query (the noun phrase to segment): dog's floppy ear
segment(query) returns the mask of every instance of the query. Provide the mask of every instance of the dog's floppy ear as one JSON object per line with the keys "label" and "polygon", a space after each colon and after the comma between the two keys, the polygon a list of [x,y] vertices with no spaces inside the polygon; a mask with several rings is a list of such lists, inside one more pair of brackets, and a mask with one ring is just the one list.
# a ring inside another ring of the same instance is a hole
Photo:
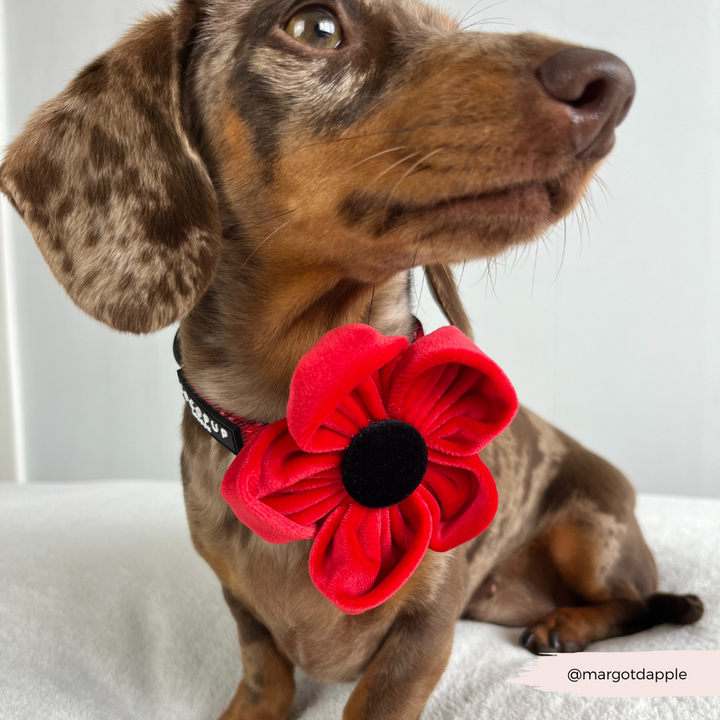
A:
{"label": "dog's floppy ear", "polygon": [[432,295],[448,321],[472,340],[473,336],[472,326],[462,303],[452,270],[449,266],[441,264],[425,265],[425,272],[431,288]]}
{"label": "dog's floppy ear", "polygon": [[148,17],[105,54],[83,70],[62,94],[39,109],[19,138],[10,146],[0,173],[0,186],[28,225],[54,275],[81,309],[117,330],[139,333],[153,332],[176,321],[190,311],[211,283],[220,254],[221,230],[215,193],[207,171],[185,131],[181,109],[183,62],[193,31],[195,0],[185,0],[173,14]]}

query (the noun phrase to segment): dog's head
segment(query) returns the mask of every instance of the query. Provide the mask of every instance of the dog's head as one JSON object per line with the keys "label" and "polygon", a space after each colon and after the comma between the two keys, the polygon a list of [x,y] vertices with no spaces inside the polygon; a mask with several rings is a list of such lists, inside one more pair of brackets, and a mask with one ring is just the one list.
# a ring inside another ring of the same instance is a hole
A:
{"label": "dog's head", "polygon": [[634,90],[631,73],[617,58],[532,35],[499,35],[463,32],[451,18],[413,0],[278,0],[182,0],[171,12],[145,20],[77,77],[62,94],[41,108],[9,150],[0,174],[0,184],[31,229],[51,269],[75,302],[90,315],[120,330],[150,333],[188,314],[211,285],[221,258],[239,268],[277,263],[284,273],[334,274],[363,283],[375,283],[416,265],[457,262],[497,254],[511,245],[533,239],[573,209],[598,163],[611,150],[615,129],[628,110]]}

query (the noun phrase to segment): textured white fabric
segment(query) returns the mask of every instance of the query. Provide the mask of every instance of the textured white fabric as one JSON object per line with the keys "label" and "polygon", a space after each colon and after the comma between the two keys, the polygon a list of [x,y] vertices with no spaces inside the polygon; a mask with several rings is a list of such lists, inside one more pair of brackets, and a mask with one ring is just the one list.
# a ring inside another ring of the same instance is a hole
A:
{"label": "textured white fabric", "polygon": [[[0,719],[7,720],[43,719],[106,720],[216,720],[232,697],[241,673],[235,625],[223,602],[218,581],[192,548],[186,522],[180,484],[167,482],[112,482],[63,485],[0,486]],[[586,699],[506,683],[531,656],[516,644],[521,631],[476,623],[459,622],[450,665],[426,708],[422,720],[564,718],[583,720],[606,718],[715,720],[720,717],[720,698]],[[637,635],[594,644],[589,651],[695,649],[720,649],[720,500],[641,496],[637,505],[640,522],[657,559],[663,590],[698,593],[706,604],[706,615],[698,625],[684,628],[664,626]],[[290,717],[295,720],[338,720],[353,685],[319,686],[297,670],[298,692]]]}

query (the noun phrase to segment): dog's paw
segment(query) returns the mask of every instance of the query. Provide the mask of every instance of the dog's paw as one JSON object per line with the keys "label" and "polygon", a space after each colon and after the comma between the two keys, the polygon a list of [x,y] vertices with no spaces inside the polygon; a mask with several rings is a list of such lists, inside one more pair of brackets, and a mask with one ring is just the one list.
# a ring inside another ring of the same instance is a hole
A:
{"label": "dog's paw", "polygon": [[648,608],[656,624],[665,623],[670,623],[684,625],[693,624],[702,618],[704,611],[704,606],[700,598],[693,594],[683,595],[656,593],[648,599]]}
{"label": "dog's paw", "polygon": [[550,653],[572,653],[584,650],[588,646],[587,634],[579,617],[574,608],[561,608],[542,618],[526,629],[520,637],[519,644],[535,654]]}

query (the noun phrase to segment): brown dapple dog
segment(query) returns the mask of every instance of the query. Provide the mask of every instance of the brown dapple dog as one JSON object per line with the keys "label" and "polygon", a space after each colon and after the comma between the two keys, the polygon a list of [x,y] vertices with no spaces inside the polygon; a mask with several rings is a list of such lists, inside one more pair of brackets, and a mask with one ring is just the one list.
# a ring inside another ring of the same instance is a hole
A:
{"label": "brown dapple dog", "polygon": [[[184,363],[189,380],[215,405],[252,420],[270,422],[284,417],[291,375],[299,359],[331,328],[366,321],[385,334],[411,336],[410,269],[425,266],[438,300],[451,322],[470,332],[448,264],[495,255],[537,237],[571,211],[614,142],[614,131],[629,109],[635,88],[631,72],[617,57],[530,34],[504,35],[462,32],[454,20],[413,0],[323,0],[318,4],[280,0],[181,0],[170,12],[147,18],[39,111],[8,151],[0,176],[3,189],[30,227],[53,273],[81,309],[118,330],[147,334],[180,320]],[[308,542],[271,546],[241,525],[220,496],[220,483],[232,457],[185,413],[182,470],[189,523],[196,548],[216,572],[239,629],[244,677],[224,719],[282,719],[293,703],[295,664],[323,683],[361,678],[344,711],[345,720],[416,719],[445,668],[459,616],[527,628],[520,640],[531,652],[582,650],[589,642],[641,630],[662,622],[691,623],[701,618],[702,604],[696,597],[656,594],[657,570],[633,515],[634,490],[618,471],[525,409],[511,427],[482,453],[497,482],[501,506],[491,527],[473,542],[446,554],[429,553],[406,586],[384,605],[357,616],[345,615],[317,592],[308,575]]]}

